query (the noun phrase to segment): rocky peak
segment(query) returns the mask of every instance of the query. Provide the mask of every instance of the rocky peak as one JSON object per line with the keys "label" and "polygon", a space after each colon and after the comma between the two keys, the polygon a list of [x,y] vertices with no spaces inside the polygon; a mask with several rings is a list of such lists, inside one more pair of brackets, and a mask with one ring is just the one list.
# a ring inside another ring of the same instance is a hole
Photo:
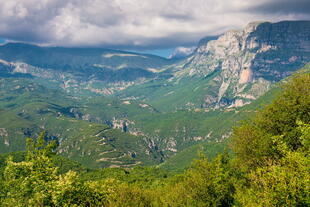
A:
{"label": "rocky peak", "polygon": [[216,97],[211,97],[210,94],[205,94],[208,101],[204,106],[239,106],[249,102],[266,92],[271,84],[289,75],[294,71],[310,61],[310,21],[285,21],[277,23],[261,22],[254,22],[249,24],[242,30],[231,30],[222,35],[216,40],[209,41],[204,44],[200,44],[193,56],[188,59],[182,70],[187,72],[182,73],[183,76],[208,76],[217,71],[218,75],[213,80],[216,84],[213,89],[218,91]]}

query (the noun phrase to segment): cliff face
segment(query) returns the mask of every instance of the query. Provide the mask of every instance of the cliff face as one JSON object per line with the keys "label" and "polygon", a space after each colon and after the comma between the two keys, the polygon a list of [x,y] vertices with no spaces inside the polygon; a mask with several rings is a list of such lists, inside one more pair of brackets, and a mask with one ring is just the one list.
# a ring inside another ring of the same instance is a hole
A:
{"label": "cliff face", "polygon": [[216,84],[213,85],[218,94],[214,95],[206,94],[204,107],[236,106],[240,106],[255,99],[267,91],[271,84],[289,75],[294,71],[310,61],[310,21],[286,21],[277,23],[250,23],[241,31],[230,31],[220,36],[217,40],[213,40],[199,46],[194,54],[188,58],[182,69],[177,74],[183,76],[208,76],[218,71],[218,73],[213,80]]}

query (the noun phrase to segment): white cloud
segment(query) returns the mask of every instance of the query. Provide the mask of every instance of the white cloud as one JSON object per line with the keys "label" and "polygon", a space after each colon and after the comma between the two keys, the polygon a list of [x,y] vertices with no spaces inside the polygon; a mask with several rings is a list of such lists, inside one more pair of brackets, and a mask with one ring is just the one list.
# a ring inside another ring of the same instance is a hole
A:
{"label": "white cloud", "polygon": [[195,51],[196,47],[177,47],[173,52],[168,58],[172,59],[173,58],[180,58],[185,57],[191,54]]}
{"label": "white cloud", "polygon": [[208,35],[216,35],[232,28],[241,28],[251,21],[262,20],[277,21],[285,19],[309,19],[310,15],[304,11],[304,7],[310,4],[305,0],[264,0],[258,1],[242,0],[146,0],[3,0],[0,5],[0,37],[18,41],[23,41],[53,45],[72,46],[95,46],[118,47],[171,47],[181,45],[191,45],[202,37]]}

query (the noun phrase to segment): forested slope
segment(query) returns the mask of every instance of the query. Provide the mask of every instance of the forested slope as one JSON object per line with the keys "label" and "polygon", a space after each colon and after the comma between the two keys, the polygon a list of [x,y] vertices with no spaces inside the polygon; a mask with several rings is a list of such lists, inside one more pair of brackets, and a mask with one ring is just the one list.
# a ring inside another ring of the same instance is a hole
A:
{"label": "forested slope", "polygon": [[241,125],[233,130],[231,146],[233,154],[224,152],[211,161],[203,155],[190,166],[184,173],[176,175],[170,175],[156,168],[143,168],[130,170],[106,169],[81,174],[73,171],[61,174],[57,173],[58,168],[54,165],[51,159],[55,145],[52,141],[48,145],[44,145],[44,137],[40,136],[35,144],[30,138],[28,142],[28,148],[25,160],[20,162],[15,162],[9,157],[6,163],[0,185],[0,201],[2,206],[263,206],[310,206],[310,183],[309,179],[310,165],[310,89],[310,74],[306,71],[302,71],[285,81],[277,98],[249,120],[244,121]]}

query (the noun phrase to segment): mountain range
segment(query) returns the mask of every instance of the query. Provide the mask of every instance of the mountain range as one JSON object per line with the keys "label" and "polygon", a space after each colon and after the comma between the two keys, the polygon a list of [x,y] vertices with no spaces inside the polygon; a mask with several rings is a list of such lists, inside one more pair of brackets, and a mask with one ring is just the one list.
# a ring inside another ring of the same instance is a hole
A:
{"label": "mountain range", "polygon": [[240,120],[250,116],[263,104],[267,103],[279,90],[277,84],[303,67],[309,70],[309,65],[305,66],[310,60],[310,21],[285,21],[277,23],[255,22],[249,24],[242,30],[231,30],[216,38],[203,38],[191,55],[182,58],[168,59],[152,55],[115,50],[95,48],[78,48],[44,47],[21,43],[10,43],[0,46],[0,152],[7,152],[25,150],[25,137],[34,137],[42,131],[46,130],[46,139],[58,141],[57,153],[82,163],[90,167],[132,167],[138,165],[156,165],[162,163],[161,166],[175,169],[185,167],[201,148],[211,156],[225,147],[232,127]]}

